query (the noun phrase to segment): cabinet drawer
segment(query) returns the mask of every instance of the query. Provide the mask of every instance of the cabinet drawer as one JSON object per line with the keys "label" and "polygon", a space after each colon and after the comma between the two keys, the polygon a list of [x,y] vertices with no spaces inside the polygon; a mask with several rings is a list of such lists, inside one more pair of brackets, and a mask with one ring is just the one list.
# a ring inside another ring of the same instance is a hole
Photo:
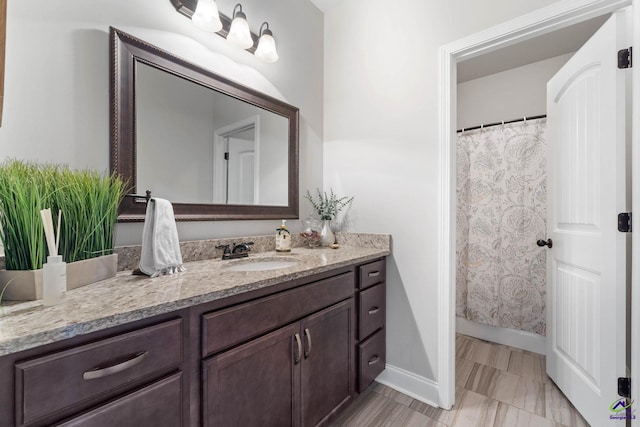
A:
{"label": "cabinet drawer", "polygon": [[377,330],[383,327],[385,323],[386,312],[385,307],[386,296],[385,285],[382,283],[360,292],[359,297],[359,339],[363,340]]}
{"label": "cabinet drawer", "polygon": [[177,427],[182,426],[182,375],[180,372],[88,412],[80,416],[57,425],[61,427],[136,427],[143,426],[166,427]]}
{"label": "cabinet drawer", "polygon": [[354,276],[352,272],[343,274],[306,285],[251,302],[234,307],[203,315],[203,357],[207,356],[241,343],[296,320],[321,309],[352,296],[354,292]]}
{"label": "cabinet drawer", "polygon": [[26,424],[75,405],[100,397],[108,398],[124,386],[132,386],[151,375],[178,367],[182,360],[182,319],[177,319],[57,353],[31,360],[20,362],[15,365],[16,401],[16,413],[18,425]]}
{"label": "cabinet drawer", "polygon": [[386,273],[386,264],[384,259],[379,261],[373,262],[360,267],[360,273],[359,288],[363,289],[385,281]]}
{"label": "cabinet drawer", "polygon": [[380,330],[367,340],[359,345],[359,385],[358,389],[361,394],[385,368],[386,358],[386,344],[385,329]]}

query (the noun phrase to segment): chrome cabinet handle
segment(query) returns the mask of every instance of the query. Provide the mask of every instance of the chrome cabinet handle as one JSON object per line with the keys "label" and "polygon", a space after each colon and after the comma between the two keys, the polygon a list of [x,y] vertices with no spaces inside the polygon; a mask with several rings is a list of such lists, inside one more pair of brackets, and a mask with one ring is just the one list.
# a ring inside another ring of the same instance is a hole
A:
{"label": "chrome cabinet handle", "polygon": [[309,329],[307,328],[305,328],[304,333],[307,340],[307,344],[308,344],[307,348],[305,350],[304,355],[305,359],[309,357],[312,347],[311,335]]}
{"label": "chrome cabinet handle", "polygon": [[368,273],[368,277],[376,277],[380,275],[380,271],[373,271],[375,272],[370,272]]}
{"label": "chrome cabinet handle", "polygon": [[368,365],[370,366],[376,363],[380,360],[380,358],[376,353],[370,360],[369,358]]}
{"label": "chrome cabinet handle", "polygon": [[126,370],[135,366],[142,362],[148,355],[148,351],[144,351],[136,354],[135,356],[128,360],[114,365],[103,368],[95,368],[87,371],[83,373],[83,380],[89,380],[101,378]]}
{"label": "chrome cabinet handle", "polygon": [[368,313],[369,315],[373,315],[379,312],[380,310],[381,309],[377,306],[375,306],[370,309],[369,309]]}
{"label": "chrome cabinet handle", "polygon": [[294,336],[297,346],[297,352],[294,358],[294,364],[298,364],[299,363],[301,359],[302,349],[302,345],[301,341],[300,336],[297,332]]}

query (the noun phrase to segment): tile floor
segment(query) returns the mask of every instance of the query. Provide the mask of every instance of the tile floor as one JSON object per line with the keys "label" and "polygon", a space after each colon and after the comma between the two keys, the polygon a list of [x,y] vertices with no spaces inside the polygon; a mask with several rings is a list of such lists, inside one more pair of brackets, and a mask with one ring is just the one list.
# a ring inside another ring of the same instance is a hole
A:
{"label": "tile floor", "polygon": [[545,373],[545,356],[461,335],[456,336],[456,404],[451,411],[442,410],[418,401],[381,384],[374,384],[331,425],[335,427],[359,426],[410,427],[556,427],[578,427],[589,426]]}

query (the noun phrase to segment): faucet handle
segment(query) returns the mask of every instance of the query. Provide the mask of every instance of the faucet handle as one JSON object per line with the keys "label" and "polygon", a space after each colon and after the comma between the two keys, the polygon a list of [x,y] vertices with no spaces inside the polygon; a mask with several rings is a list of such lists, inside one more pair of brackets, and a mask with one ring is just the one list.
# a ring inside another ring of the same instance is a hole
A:
{"label": "faucet handle", "polygon": [[249,246],[254,244],[254,242],[243,242],[245,243],[240,243],[233,246],[232,253],[235,254],[245,254],[249,251],[251,250]]}
{"label": "faucet handle", "polygon": [[230,245],[228,244],[224,245],[218,245],[214,248],[219,249],[224,249],[223,253],[226,254],[227,254],[231,253],[230,249]]}

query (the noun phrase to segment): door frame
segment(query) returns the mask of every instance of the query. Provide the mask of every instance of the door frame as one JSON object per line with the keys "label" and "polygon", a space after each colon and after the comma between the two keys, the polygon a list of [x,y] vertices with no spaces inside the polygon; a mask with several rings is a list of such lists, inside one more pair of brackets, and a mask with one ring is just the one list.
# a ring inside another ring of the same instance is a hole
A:
{"label": "door frame", "polygon": [[[440,407],[450,409],[455,401],[455,323],[456,261],[456,156],[455,152],[457,97],[457,63],[508,46],[629,6],[633,4],[633,45],[640,46],[640,0],[564,0],[443,46],[440,48],[439,103],[439,200],[440,210],[439,214],[438,305],[440,309],[438,331],[438,390]],[[632,374],[632,396],[638,397],[640,377],[640,332],[631,328]],[[640,113],[640,65],[632,68],[632,83],[633,87],[632,110]],[[633,211],[640,212],[640,168],[632,168],[632,185]],[[632,123],[632,158],[640,158],[640,124],[637,120]],[[640,277],[637,271],[633,271],[631,283],[632,289],[632,306],[640,307]],[[640,266],[640,233],[632,235],[632,263]],[[631,310],[631,324],[640,325],[640,310]],[[632,421],[632,426],[640,427],[640,419]]]}

